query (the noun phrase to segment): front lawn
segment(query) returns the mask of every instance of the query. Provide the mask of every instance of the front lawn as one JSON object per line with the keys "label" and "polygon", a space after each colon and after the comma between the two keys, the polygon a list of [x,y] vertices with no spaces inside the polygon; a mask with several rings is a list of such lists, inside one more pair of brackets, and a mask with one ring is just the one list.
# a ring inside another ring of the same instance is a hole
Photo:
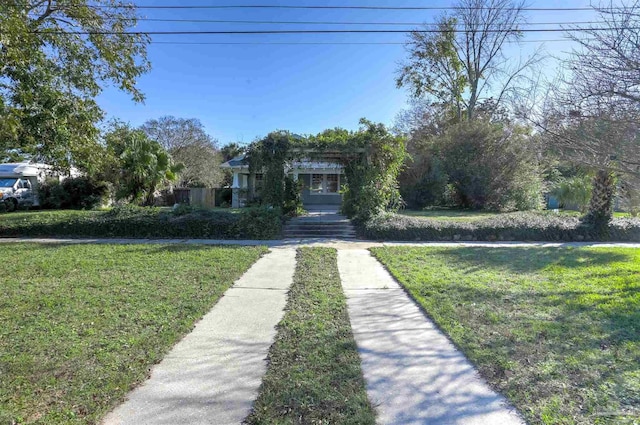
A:
{"label": "front lawn", "polygon": [[625,248],[421,248],[388,247],[372,249],[373,254],[382,262],[434,320],[478,367],[483,377],[509,398],[530,423],[559,424],[637,424],[640,417],[640,249]]}
{"label": "front lawn", "polygon": [[297,264],[293,284],[290,291],[285,316],[278,326],[278,335],[268,354],[269,366],[260,389],[260,394],[246,424],[356,424],[363,425],[375,423],[375,414],[366,394],[365,385],[360,366],[360,360],[348,317],[345,295],[342,290],[337,264],[337,250],[326,248],[302,248],[297,251]]}
{"label": "front lawn", "polygon": [[[504,213],[480,210],[456,209],[436,208],[419,210],[415,209],[404,209],[399,211],[398,214],[408,216],[428,219],[440,221],[457,222],[471,222],[494,217],[501,215],[511,213]],[[583,215],[581,212],[573,210],[559,210],[555,211],[549,210],[542,210],[540,211],[530,211],[530,213],[541,215],[551,215],[573,217],[580,217]],[[614,212],[614,218],[632,218],[630,214],[625,212]]]}
{"label": "front lawn", "polygon": [[94,424],[109,410],[121,401],[127,392],[147,377],[148,371],[217,301],[227,288],[267,250],[262,247],[216,247],[173,245],[72,245],[2,244],[0,250],[3,266],[0,303],[0,424],[26,423],[49,424]]}
{"label": "front lawn", "polygon": [[473,210],[447,209],[427,209],[423,210],[405,209],[399,211],[399,214],[413,217],[426,218],[434,220],[461,222],[475,221],[495,216],[501,214],[497,212],[493,212]]}

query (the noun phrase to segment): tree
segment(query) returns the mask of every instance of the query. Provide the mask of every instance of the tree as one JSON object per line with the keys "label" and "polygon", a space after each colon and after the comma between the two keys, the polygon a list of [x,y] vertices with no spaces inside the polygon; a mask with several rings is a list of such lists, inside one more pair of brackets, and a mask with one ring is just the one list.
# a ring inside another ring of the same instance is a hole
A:
{"label": "tree", "polygon": [[441,104],[452,108],[459,120],[463,118],[474,119],[477,104],[493,94],[498,105],[517,90],[517,84],[522,82],[528,70],[542,59],[537,53],[513,66],[508,65],[514,61],[504,55],[504,44],[521,38],[519,27],[524,21],[524,1],[504,0],[460,0],[455,6],[454,14],[438,19],[435,32],[430,28],[413,31],[406,45],[410,57],[401,67],[396,81],[398,87],[408,86],[413,97],[426,96]]}
{"label": "tree", "polygon": [[142,129],[150,139],[158,142],[163,148],[169,152],[174,160],[184,166],[179,178],[179,185],[185,187],[217,187],[223,179],[223,174],[219,166],[223,160],[216,146],[216,141],[206,133],[202,124],[198,119],[185,119],[172,116],[165,116],[158,119],[150,120],[143,124]]}
{"label": "tree", "polygon": [[71,164],[89,166],[95,157],[98,135],[97,124],[104,114],[94,100],[106,84],[113,84],[130,95],[137,101],[143,100],[143,96],[136,86],[136,79],[150,68],[146,58],[146,45],[149,40],[146,35],[124,33],[137,24],[136,8],[130,4],[120,0],[6,0],[0,8],[0,151],[16,152],[65,167]]}
{"label": "tree", "polygon": [[439,105],[433,105],[423,99],[410,99],[410,107],[400,112],[395,119],[394,131],[406,139],[406,150],[407,154],[404,167],[398,177],[399,189],[403,200],[409,208],[416,208],[420,209],[426,206],[444,204],[443,196],[447,182],[447,177],[444,173],[441,162],[435,155],[434,146],[434,139],[443,134],[447,127],[453,124],[450,110]]}
{"label": "tree", "polygon": [[559,94],[547,108],[547,120],[541,127],[549,134],[553,145],[574,162],[591,167],[595,171],[591,199],[584,221],[593,226],[604,229],[612,217],[612,209],[618,175],[625,180],[632,180],[640,175],[640,50],[637,43],[640,38],[640,3],[635,1],[628,5],[615,5],[611,3],[608,7],[596,8],[599,17],[597,26],[576,27],[567,34],[578,46],[564,65],[568,77],[554,90]]}
{"label": "tree", "polygon": [[535,139],[530,136],[529,129],[513,125],[506,125],[477,119],[452,125],[443,135],[434,138],[432,149],[448,179],[456,205],[465,208],[500,210],[526,210],[540,208],[542,199],[542,182],[539,168],[535,156]]}
{"label": "tree", "polygon": [[222,161],[225,162],[230,160],[242,154],[246,153],[247,150],[245,146],[241,146],[240,144],[236,143],[230,143],[220,148],[220,152],[222,156]]}
{"label": "tree", "polygon": [[112,160],[106,163],[109,168],[107,172],[117,187],[116,194],[117,199],[124,199],[139,202],[145,205],[153,205],[156,190],[177,179],[182,167],[181,164],[174,164],[170,155],[159,143],[150,139],[145,132],[139,129],[134,129],[124,123],[114,123],[111,129],[105,136],[107,150]]}

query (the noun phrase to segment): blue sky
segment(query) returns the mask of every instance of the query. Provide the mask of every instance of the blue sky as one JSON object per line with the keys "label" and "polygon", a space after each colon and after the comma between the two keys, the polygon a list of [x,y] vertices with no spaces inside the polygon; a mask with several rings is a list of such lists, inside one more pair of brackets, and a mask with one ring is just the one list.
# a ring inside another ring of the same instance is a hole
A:
{"label": "blue sky", "polygon": [[[145,104],[135,104],[127,95],[108,87],[98,99],[108,118],[118,118],[136,125],[164,115],[200,119],[209,133],[222,145],[232,142],[247,143],[276,129],[286,129],[299,134],[315,133],[331,127],[357,128],[360,117],[391,125],[396,115],[407,103],[406,91],[395,88],[396,69],[406,53],[402,45],[333,44],[261,45],[163,44],[167,42],[194,43],[402,43],[407,36],[400,34],[296,34],[292,35],[155,35],[147,53],[153,69],[139,80],[139,86],[146,95]],[[426,22],[431,22],[442,12],[430,11],[306,10],[258,9],[207,9],[177,10],[141,9],[142,16],[152,19],[184,19],[294,21]],[[451,6],[453,1],[387,0],[252,0],[134,0],[137,5],[179,5],[268,4],[382,6]],[[378,29],[381,26],[366,26],[198,23],[141,21],[138,28],[142,31],[288,29]],[[594,19],[591,12],[530,11],[527,15],[528,22],[569,22]],[[551,1],[530,1],[530,7],[573,7],[588,6],[590,2],[581,0]],[[540,44],[528,42],[508,47],[513,58],[527,54]],[[525,41],[562,38],[560,33],[530,33],[525,35]],[[545,44],[550,53],[559,55],[571,48],[568,43],[550,42]],[[411,26],[383,26],[390,29],[411,29]],[[550,72],[553,68],[551,63],[546,69]]]}

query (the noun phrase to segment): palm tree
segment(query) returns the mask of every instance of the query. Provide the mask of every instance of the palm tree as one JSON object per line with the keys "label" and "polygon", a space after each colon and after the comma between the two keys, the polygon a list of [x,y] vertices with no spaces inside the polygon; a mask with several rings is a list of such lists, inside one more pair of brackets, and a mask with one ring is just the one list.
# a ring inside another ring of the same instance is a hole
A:
{"label": "palm tree", "polygon": [[123,142],[123,150],[120,156],[122,185],[118,194],[119,199],[131,197],[134,202],[140,202],[144,205],[153,205],[155,191],[159,187],[177,179],[178,173],[182,169],[182,164],[173,164],[171,157],[160,144],[150,139],[141,130],[133,130]]}

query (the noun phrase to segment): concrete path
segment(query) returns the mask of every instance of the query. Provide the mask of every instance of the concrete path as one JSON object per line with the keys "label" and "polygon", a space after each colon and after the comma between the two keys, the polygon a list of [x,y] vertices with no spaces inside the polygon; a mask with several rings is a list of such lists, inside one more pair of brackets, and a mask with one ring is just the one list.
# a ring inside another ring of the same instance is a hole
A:
{"label": "concrete path", "polygon": [[184,424],[240,424],[249,413],[266,369],[266,357],[276,334],[275,326],[282,318],[288,290],[292,282],[295,265],[295,249],[279,249],[262,257],[230,288],[207,315],[196,325],[195,329],[176,345],[152,371],[150,379],[129,394],[126,401],[103,419],[103,425]]}
{"label": "concrete path", "polygon": [[349,313],[355,338],[360,354],[369,397],[378,412],[378,423],[399,425],[420,424],[510,425],[524,423],[506,401],[487,386],[469,362],[420,310],[383,267],[365,250],[339,250],[338,255],[338,265],[343,287],[347,296]]}

